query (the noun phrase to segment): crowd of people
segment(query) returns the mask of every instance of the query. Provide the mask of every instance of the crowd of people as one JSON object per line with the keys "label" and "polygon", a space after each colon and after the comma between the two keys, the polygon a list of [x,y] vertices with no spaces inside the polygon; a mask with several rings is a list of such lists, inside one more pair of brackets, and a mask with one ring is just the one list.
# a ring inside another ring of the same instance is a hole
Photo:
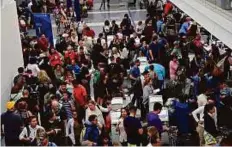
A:
{"label": "crowd of people", "polygon": [[[97,34],[83,19],[76,21],[76,13],[71,6],[69,9],[63,1],[58,0],[50,6],[50,0],[33,1],[29,3],[24,3],[18,7],[18,12],[24,62],[24,66],[18,68],[18,74],[14,77],[10,97],[6,105],[7,111],[1,115],[1,129],[7,146],[64,146],[73,145],[78,146],[82,145],[89,146],[141,146],[162,146],[162,133],[170,130],[171,126],[177,126],[177,145],[215,145],[219,143],[216,137],[220,135],[220,127],[232,129],[232,122],[229,118],[232,114],[232,91],[230,87],[231,72],[230,67],[232,63],[231,50],[227,49],[224,54],[219,54],[219,47],[215,44],[211,44],[211,51],[207,52],[202,41],[199,26],[196,22],[175,7],[169,0],[165,3],[160,0],[154,0],[148,1],[147,12],[147,17],[140,21],[134,26],[128,14],[124,15],[120,24],[116,24],[116,20],[106,20],[101,33]],[[51,44],[44,33],[39,37],[29,37],[26,30],[33,28],[33,20],[32,13],[36,12],[51,13],[55,16],[58,34],[56,44]],[[112,141],[112,133],[110,113],[112,109],[111,100],[115,97],[122,97],[126,99],[125,94],[134,96],[127,107],[121,109],[121,115],[116,126],[116,130],[119,134],[119,142]],[[153,110],[149,112],[149,96],[154,93],[154,89],[159,89],[157,94],[162,95],[164,102],[168,102],[169,98],[173,98],[169,106],[169,124],[164,125],[159,116],[164,106],[157,102],[152,106]],[[231,133],[219,141],[221,145],[231,146]],[[149,64],[141,72],[139,57],[145,57]],[[130,81],[128,93],[125,90],[125,80]],[[141,118],[136,116],[137,109],[141,109]],[[219,67],[217,63],[223,60],[223,64]],[[190,59],[188,54],[193,54],[194,58]],[[190,84],[190,89],[186,88]],[[110,40],[110,36],[114,37]]]}

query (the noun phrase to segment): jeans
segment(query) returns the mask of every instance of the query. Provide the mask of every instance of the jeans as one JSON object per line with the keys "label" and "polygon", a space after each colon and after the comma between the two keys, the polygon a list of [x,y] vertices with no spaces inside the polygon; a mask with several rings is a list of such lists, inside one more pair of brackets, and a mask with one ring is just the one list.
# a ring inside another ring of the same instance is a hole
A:
{"label": "jeans", "polygon": [[141,96],[139,96],[135,94],[134,95],[131,102],[134,106],[136,100],[136,106],[137,108],[141,108],[141,104],[140,106],[141,102],[140,103],[141,99]]}
{"label": "jeans", "polygon": [[158,80],[157,85],[158,83],[158,88],[161,90],[163,90],[164,86],[164,80]]}
{"label": "jeans", "polygon": [[100,8],[101,11],[102,5],[104,10],[105,8],[105,0],[102,0]]}
{"label": "jeans", "polygon": [[146,119],[146,114],[150,111],[148,110],[149,108],[148,103],[144,104],[141,104],[141,119],[144,120]]}

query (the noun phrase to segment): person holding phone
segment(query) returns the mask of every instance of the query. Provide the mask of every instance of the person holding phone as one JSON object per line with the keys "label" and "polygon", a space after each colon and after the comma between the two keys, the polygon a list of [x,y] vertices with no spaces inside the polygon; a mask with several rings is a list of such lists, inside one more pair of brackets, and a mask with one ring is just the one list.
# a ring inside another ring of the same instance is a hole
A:
{"label": "person holding phone", "polygon": [[37,144],[36,138],[37,130],[40,129],[45,129],[42,126],[38,125],[38,122],[36,116],[31,116],[30,118],[29,125],[23,128],[23,129],[19,136],[19,140],[23,142],[24,145],[32,146],[36,146]]}

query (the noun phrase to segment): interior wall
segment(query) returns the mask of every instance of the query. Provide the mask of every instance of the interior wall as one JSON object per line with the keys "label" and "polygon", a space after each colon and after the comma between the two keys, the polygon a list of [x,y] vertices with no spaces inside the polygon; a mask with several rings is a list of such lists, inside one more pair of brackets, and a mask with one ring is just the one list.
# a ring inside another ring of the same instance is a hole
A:
{"label": "interior wall", "polygon": [[20,34],[19,30],[17,12],[16,8],[16,4],[14,0],[8,1],[10,0],[4,0],[2,1],[1,10],[1,112],[5,111],[6,110],[5,106],[6,102],[10,99],[10,91],[12,86],[12,82],[14,77],[17,73],[17,68],[21,66],[23,66],[23,59],[21,43],[20,38]]}

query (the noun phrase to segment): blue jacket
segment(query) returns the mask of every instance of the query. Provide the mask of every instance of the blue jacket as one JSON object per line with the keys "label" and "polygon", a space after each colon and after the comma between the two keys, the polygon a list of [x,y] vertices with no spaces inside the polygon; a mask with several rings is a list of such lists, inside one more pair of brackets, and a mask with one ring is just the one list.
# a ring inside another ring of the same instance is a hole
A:
{"label": "blue jacket", "polygon": [[84,136],[84,140],[88,140],[96,143],[99,144],[99,142],[100,136],[99,131],[97,126],[90,123],[91,122],[86,122],[85,127],[86,127],[86,131]]}
{"label": "blue jacket", "polygon": [[78,65],[69,65],[66,67],[70,70],[71,70],[76,74],[80,74],[81,69],[80,68]]}
{"label": "blue jacket", "polygon": [[174,102],[175,110],[174,114],[175,120],[179,133],[183,134],[184,133],[188,133],[190,132],[189,125],[189,115],[190,111],[187,103],[182,103],[175,101]]}

